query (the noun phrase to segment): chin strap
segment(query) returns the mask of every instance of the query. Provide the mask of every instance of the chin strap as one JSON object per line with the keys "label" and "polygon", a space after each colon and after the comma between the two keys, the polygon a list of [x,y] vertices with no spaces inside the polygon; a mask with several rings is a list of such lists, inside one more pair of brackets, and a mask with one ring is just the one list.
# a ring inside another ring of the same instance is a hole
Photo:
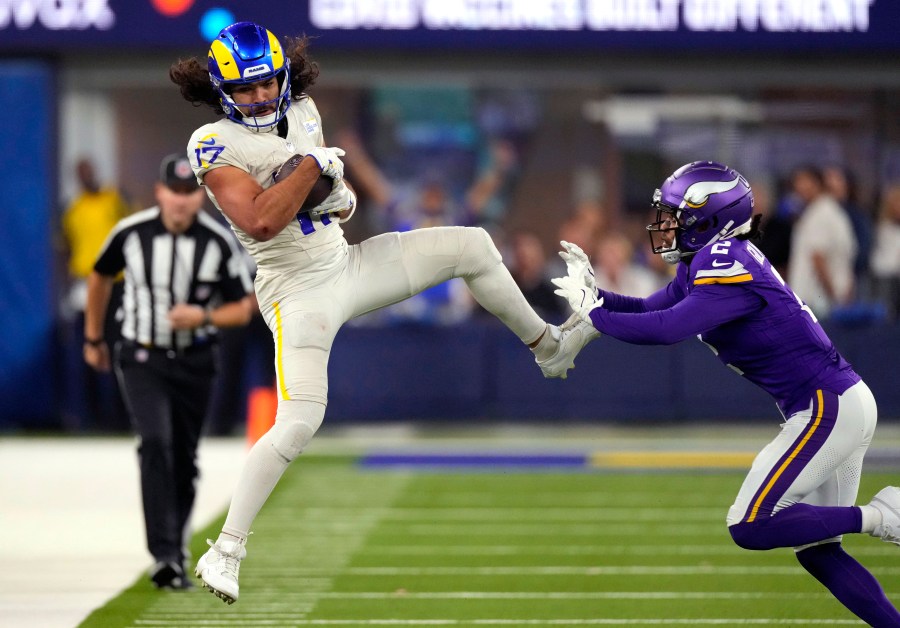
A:
{"label": "chin strap", "polygon": [[662,258],[666,263],[670,265],[674,265],[678,263],[681,259],[684,254],[680,251],[669,251],[661,253],[660,254]]}

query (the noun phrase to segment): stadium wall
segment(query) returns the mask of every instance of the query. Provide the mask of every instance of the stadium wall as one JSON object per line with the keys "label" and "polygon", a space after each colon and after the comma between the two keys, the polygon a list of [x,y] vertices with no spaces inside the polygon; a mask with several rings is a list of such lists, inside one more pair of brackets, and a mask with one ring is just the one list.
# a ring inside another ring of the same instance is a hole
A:
{"label": "stadium wall", "polygon": [[[659,421],[782,420],[770,396],[722,365],[710,350],[697,340],[666,347],[633,346],[605,337],[584,349],[567,381],[543,379],[528,350],[505,328],[487,321],[454,328],[409,327],[381,329],[345,328],[338,334],[330,361],[329,422],[466,419],[479,420]],[[900,392],[896,373],[887,367],[900,352],[900,325],[876,325],[856,328],[832,325],[827,328],[832,340],[875,392],[881,420],[900,419]]]}
{"label": "stadium wall", "polygon": [[0,118],[0,187],[2,191],[4,226],[0,233],[0,384],[0,428],[23,422],[36,426],[53,415],[56,392],[53,353],[56,327],[51,260],[54,236],[52,217],[55,183],[53,131],[55,127],[54,71],[46,62],[27,60],[0,61],[0,101],[6,104],[9,113]]}

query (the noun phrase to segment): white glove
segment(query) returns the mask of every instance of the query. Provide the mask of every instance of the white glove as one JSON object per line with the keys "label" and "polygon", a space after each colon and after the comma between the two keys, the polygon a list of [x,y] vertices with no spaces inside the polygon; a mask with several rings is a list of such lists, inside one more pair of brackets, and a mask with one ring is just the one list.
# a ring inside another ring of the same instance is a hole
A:
{"label": "white glove", "polygon": [[597,293],[597,288],[593,269],[588,257],[578,245],[565,241],[559,241],[564,250],[559,252],[560,257],[565,261],[567,269],[568,276],[580,282],[583,286],[596,295]]}
{"label": "white glove", "polygon": [[305,154],[315,159],[323,175],[330,177],[336,181],[340,181],[343,177],[344,163],[338,158],[345,155],[345,151],[336,147],[317,147]]}
{"label": "white glove", "polygon": [[[327,197],[325,201],[309,210],[309,214],[313,217],[320,217],[327,214],[333,214],[350,210],[354,210],[356,205],[356,194],[342,181],[336,181],[332,193]],[[340,222],[347,222],[348,216]]]}
{"label": "white glove", "polygon": [[589,314],[594,309],[602,306],[604,300],[598,297],[596,289],[591,290],[584,285],[580,278],[568,276],[550,280],[558,289],[553,293],[564,298],[568,301],[574,312],[583,320],[592,324]]}

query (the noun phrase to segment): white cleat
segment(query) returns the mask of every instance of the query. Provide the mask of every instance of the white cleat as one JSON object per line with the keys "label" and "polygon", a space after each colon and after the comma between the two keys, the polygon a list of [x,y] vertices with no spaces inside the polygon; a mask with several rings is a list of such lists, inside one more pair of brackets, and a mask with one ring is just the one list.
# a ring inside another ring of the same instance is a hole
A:
{"label": "white cleat", "polygon": [[882,514],[882,523],[875,528],[870,535],[878,537],[887,542],[900,545],[900,488],[889,486],[878,492],[873,498],[869,504]]}
{"label": "white cleat", "polygon": [[240,562],[246,555],[245,542],[241,541],[215,543],[210,540],[206,541],[211,548],[200,558],[195,569],[195,575],[201,579],[202,586],[207,589],[228,604],[232,604],[238,599],[239,591],[238,578]]}
{"label": "white cleat", "polygon": [[576,314],[572,314],[561,326],[557,327],[550,325],[549,331],[554,337],[558,337],[558,344],[556,352],[550,357],[544,360],[535,359],[545,378],[557,378],[566,379],[568,370],[574,367],[574,360],[584,346],[601,335],[591,324],[583,320]]}

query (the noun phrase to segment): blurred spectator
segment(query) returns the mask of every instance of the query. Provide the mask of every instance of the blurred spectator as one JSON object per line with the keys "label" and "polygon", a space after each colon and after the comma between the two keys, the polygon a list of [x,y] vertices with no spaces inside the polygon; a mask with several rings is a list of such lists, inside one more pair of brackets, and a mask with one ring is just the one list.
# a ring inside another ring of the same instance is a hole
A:
{"label": "blurred spectator", "polygon": [[826,191],[821,171],[812,165],[796,168],[792,175],[793,190],[803,203],[803,208],[793,227],[788,273],[788,283],[795,292],[818,316],[827,317],[834,308],[849,304],[854,299],[854,280],[853,265],[856,257],[857,245],[851,221],[839,203]]}
{"label": "blurred spectator", "polygon": [[[217,328],[244,325],[250,320],[250,281],[244,265],[233,263],[238,248],[228,232],[200,210],[207,196],[198,184],[188,160],[182,153],[164,157],[155,191],[157,205],[118,223],[102,248],[89,278],[85,322],[84,360],[98,371],[107,371],[114,365],[137,437],[147,547],[155,561],[150,573],[150,579],[157,588],[176,589],[192,588],[184,566],[188,558],[189,523],[198,472],[196,454],[217,366],[215,346]],[[112,358],[102,326],[114,277],[124,270],[127,299],[121,336]]]}
{"label": "blurred spectator", "polygon": [[857,242],[857,253],[853,267],[858,292],[867,282],[873,243],[873,226],[870,212],[863,209],[859,204],[856,182],[855,178],[850,170],[841,166],[832,165],[823,169],[823,176],[826,189],[844,209],[850,219]]}
{"label": "blurred spectator", "polygon": [[882,200],[879,219],[875,229],[875,243],[871,259],[871,266],[876,285],[876,292],[888,306],[890,315],[894,321],[900,319],[900,184],[894,184],[887,189]]}
{"label": "blurred spectator", "polygon": [[[115,224],[128,214],[128,204],[120,193],[112,186],[101,186],[97,178],[93,162],[87,158],[80,158],[76,165],[76,175],[81,191],[63,212],[61,226],[68,259],[68,287],[61,308],[63,323],[62,351],[65,372],[63,376],[62,411],[64,425],[70,429],[127,429],[128,425],[114,378],[109,373],[98,373],[87,367],[81,356],[83,342],[84,314],[87,289],[87,279],[103,243]],[[113,340],[118,332],[115,316],[121,302],[121,283],[116,283],[110,298],[110,305],[105,323],[105,335]]]}
{"label": "blurred spectator", "polygon": [[494,139],[489,142],[488,162],[481,170],[474,183],[466,192],[465,205],[467,213],[467,224],[488,227],[500,224],[505,217],[509,203],[509,197],[515,182],[518,164],[518,155],[514,143],[501,139]]}
{"label": "blurred spectator", "polygon": [[335,133],[335,144],[347,151],[343,159],[348,171],[348,178],[362,197],[371,200],[381,223],[377,230],[388,229],[402,231],[432,226],[463,225],[489,226],[497,223],[505,213],[505,196],[517,162],[515,150],[511,143],[500,140],[491,141],[489,162],[464,194],[464,202],[457,201],[451,192],[448,181],[442,173],[434,171],[425,172],[418,180],[402,182],[390,180],[368,152],[358,135],[349,129]]}
{"label": "blurred spectator", "polygon": [[598,201],[591,199],[586,199],[577,203],[572,214],[564,221],[559,230],[559,240],[564,240],[577,245],[584,251],[592,251],[596,243],[606,230],[608,223],[608,218],[605,206]]}
{"label": "blurred spectator", "polygon": [[612,231],[600,238],[595,248],[595,254],[592,260],[597,286],[603,289],[636,297],[645,298],[666,285],[667,280],[659,276],[651,270],[635,261],[633,244],[623,232]]}
{"label": "blurred spectator", "polygon": [[98,253],[106,237],[116,223],[128,213],[128,204],[120,193],[112,186],[101,187],[97,179],[93,163],[90,159],[82,158],[76,163],[76,172],[81,191],[64,211],[62,221],[63,234],[68,245],[69,257],[68,269],[73,282],[70,303],[75,310],[83,312],[86,298],[86,280],[92,269]]}
{"label": "blurred spectator", "polygon": [[566,302],[554,294],[555,288],[550,282],[547,270],[547,256],[539,239],[533,232],[519,231],[510,236],[509,248],[510,253],[509,268],[513,277],[526,299],[541,317],[551,322],[560,322],[565,319],[567,312]]}
{"label": "blurred spectator", "polygon": [[[368,152],[357,134],[348,130],[337,132],[335,144],[347,151],[343,159],[348,171],[348,179],[362,198],[370,200],[384,228],[401,231],[430,227],[473,224],[504,184],[506,175],[514,160],[509,146],[497,146],[492,164],[470,188],[466,195],[467,204],[460,204],[452,197],[447,182],[439,173],[433,172],[424,175],[421,180],[402,184],[390,181]],[[406,300],[377,312],[366,315],[361,324],[396,324],[409,322],[440,325],[454,325],[468,319],[476,306],[462,280],[454,279],[430,288]]]}
{"label": "blurred spectator", "polygon": [[761,228],[762,235],[758,247],[765,255],[771,264],[783,277],[787,277],[791,248],[791,240],[794,223],[802,208],[802,203],[792,188],[789,180],[779,182],[777,191],[773,192],[770,185],[764,181],[756,180],[750,184],[754,191],[755,211],[762,215]]}

